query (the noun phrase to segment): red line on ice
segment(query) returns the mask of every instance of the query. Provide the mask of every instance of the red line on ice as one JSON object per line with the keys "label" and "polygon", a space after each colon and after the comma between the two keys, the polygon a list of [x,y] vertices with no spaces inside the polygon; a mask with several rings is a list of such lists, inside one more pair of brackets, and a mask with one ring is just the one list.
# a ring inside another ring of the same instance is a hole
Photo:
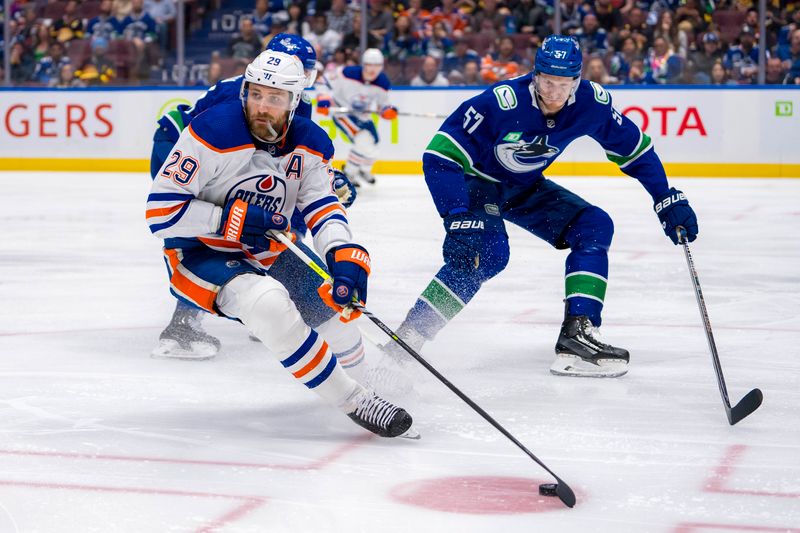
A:
{"label": "red line on ice", "polygon": [[727,486],[735,468],[740,461],[742,456],[747,449],[747,445],[731,445],[727,450],[720,463],[713,471],[710,477],[704,485],[704,492],[725,494],[744,495],[766,497],[775,497],[800,499],[800,493],[763,491],[758,490],[730,488]]}
{"label": "red line on ice", "polygon": [[781,527],[754,526],[742,525],[715,524],[711,523],[682,523],[677,525],[673,533],[690,533],[704,529],[713,529],[718,530],[720,529],[732,531],[766,532],[789,533],[800,533],[800,529]]}
{"label": "red line on ice", "polygon": [[313,460],[305,464],[292,465],[288,464],[225,461],[213,460],[200,460],[158,457],[79,453],[71,452],[55,452],[0,449],[0,455],[4,455],[80,459],[153,463],[182,464],[205,466],[227,466],[247,468],[273,469],[278,470],[315,470],[323,468],[373,438],[373,434],[363,434],[339,446],[332,451],[318,459]]}
{"label": "red line on ice", "polygon": [[53,483],[7,480],[0,480],[0,486],[12,486],[28,488],[38,488],[58,490],[72,490],[96,492],[125,493],[190,497],[200,497],[239,500],[241,504],[217,518],[213,519],[197,531],[207,533],[230,524],[266,503],[267,498],[259,496],[251,496],[166,489],[134,487],[120,487],[59,483]]}

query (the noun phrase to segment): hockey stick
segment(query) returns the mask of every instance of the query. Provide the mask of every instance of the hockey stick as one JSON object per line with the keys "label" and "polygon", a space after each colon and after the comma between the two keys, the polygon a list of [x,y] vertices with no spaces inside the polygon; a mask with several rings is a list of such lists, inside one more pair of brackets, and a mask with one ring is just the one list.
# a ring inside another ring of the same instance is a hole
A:
{"label": "hockey stick", "polygon": [[[574,493],[570,487],[508,431],[432,366],[385,324],[357,301],[353,301],[351,305],[360,311],[418,362],[437,378],[441,382],[488,422],[512,442],[534,461],[557,480],[556,494],[563,503],[570,508],[574,507],[576,500]],[[328,273],[298,247],[283,233],[271,231],[272,235],[285,245],[302,261],[325,281],[332,281]]]}
{"label": "hockey stick", "polygon": [[[398,116],[402,116],[422,118],[445,119],[449,117],[449,115],[438,114],[434,113],[421,113],[407,112],[397,111]],[[330,107],[329,111],[333,113],[351,114],[352,113],[359,113],[361,112],[345,107]],[[371,113],[377,113],[377,111],[364,111]]]}
{"label": "hockey stick", "polygon": [[711,354],[718,385],[721,394],[729,424],[734,425],[755,411],[761,404],[763,400],[763,395],[760,389],[756,388],[747,393],[735,406],[731,406],[718,354],[711,328],[710,321],[697,274],[688,244],[686,229],[680,226],[677,229],[679,242],[682,244],[705,332]]}

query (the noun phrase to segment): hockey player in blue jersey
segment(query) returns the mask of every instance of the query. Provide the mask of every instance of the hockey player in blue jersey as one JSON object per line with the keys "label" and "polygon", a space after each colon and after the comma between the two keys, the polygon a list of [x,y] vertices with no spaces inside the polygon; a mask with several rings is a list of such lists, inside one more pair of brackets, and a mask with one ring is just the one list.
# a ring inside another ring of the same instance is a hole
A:
{"label": "hockey player in blue jersey", "polygon": [[[199,115],[185,128],[154,179],[147,201],[146,216],[150,231],[164,242],[164,255],[171,293],[186,303],[216,315],[236,320],[246,326],[281,364],[300,383],[349,416],[355,423],[382,437],[398,437],[409,431],[413,421],[406,411],[382,399],[344,372],[342,349],[361,339],[340,325],[356,316],[348,311],[353,300],[366,302],[370,261],[368,251],[355,241],[345,211],[331,188],[333,146],[325,131],[308,119],[294,115],[307,81],[298,57],[272,50],[263,52],[246,68],[240,101],[224,102]],[[286,247],[270,237],[272,232],[289,232],[289,218],[296,208],[300,210],[312,236],[314,247],[325,261],[332,279],[312,301],[294,276],[278,275],[274,270]],[[327,313],[333,308],[342,315]]]}
{"label": "hockey player in blue jersey", "polygon": [[[193,119],[205,111],[225,102],[238,101],[245,76],[241,75],[220,81],[201,96],[193,106],[182,104],[167,113],[159,119],[157,129],[154,135],[151,159],[151,177],[155,177],[172,150],[181,133]],[[219,340],[204,331],[200,322],[201,315],[198,310],[178,300],[170,322],[159,336],[159,343],[152,353],[156,356],[190,359],[209,359],[217,354],[221,346]],[[303,65],[307,80],[307,87],[312,87],[316,78],[316,54],[312,46],[299,36],[282,33],[273,37],[265,49],[296,55]],[[356,191],[349,179],[341,172],[334,170],[334,186],[337,194],[345,207],[349,207],[355,199]],[[312,111],[311,99],[304,92],[294,115],[310,119]],[[292,231],[301,236],[305,234],[306,228],[302,215],[296,211],[291,218]],[[282,271],[282,261],[278,265],[277,271]]]}
{"label": "hockey player in blue jersey", "polygon": [[[519,226],[558,249],[569,249],[565,272],[565,315],[555,349],[557,357],[550,370],[557,375],[616,377],[627,373],[629,351],[601,342],[598,331],[608,278],[608,252],[613,236],[613,222],[604,211],[544,177],[547,168],[572,141],[586,135],[597,141],[622,171],[638,180],[653,199],[655,212],[667,237],[678,244],[677,227],[685,228],[691,242],[698,233],[697,219],[683,192],[670,187],[662,164],[654,151],[651,139],[612,106],[611,95],[599,84],[580,80],[582,57],[578,43],[571,37],[554,35],[546,38],[536,56],[534,72],[495,85],[460,105],[443,124],[424,151],[423,166],[426,182],[447,232],[442,249],[445,263],[422,293],[396,332],[413,347],[420,348],[463,309],[485,282],[504,270],[510,255],[505,220]],[[398,357],[405,353],[393,343],[385,348]]]}

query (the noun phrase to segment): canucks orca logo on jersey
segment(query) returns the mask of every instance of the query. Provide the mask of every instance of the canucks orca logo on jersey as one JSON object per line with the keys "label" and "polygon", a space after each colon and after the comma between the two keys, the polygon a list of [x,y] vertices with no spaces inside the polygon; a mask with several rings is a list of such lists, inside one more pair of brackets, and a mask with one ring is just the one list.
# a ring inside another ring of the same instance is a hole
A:
{"label": "canucks orca logo on jersey", "polygon": [[510,171],[518,173],[529,172],[542,168],[548,164],[548,160],[554,157],[561,151],[557,148],[548,144],[548,135],[538,136],[531,142],[519,139],[519,134],[510,133],[503,140],[518,139],[513,142],[502,143],[495,146],[495,156],[502,165]]}
{"label": "canucks orca logo on jersey", "polygon": [[226,196],[225,202],[227,203],[230,198],[240,199],[252,205],[258,206],[273,212],[278,212],[283,208],[286,198],[286,184],[284,180],[277,176],[260,174],[245,178],[237,183],[231,188]]}

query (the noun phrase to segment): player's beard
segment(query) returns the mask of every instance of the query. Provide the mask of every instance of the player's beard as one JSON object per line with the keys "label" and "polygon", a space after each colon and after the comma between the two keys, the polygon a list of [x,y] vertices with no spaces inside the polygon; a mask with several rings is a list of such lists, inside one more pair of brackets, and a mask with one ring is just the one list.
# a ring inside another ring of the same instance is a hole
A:
{"label": "player's beard", "polygon": [[272,115],[268,113],[262,113],[254,115],[248,114],[248,125],[252,134],[259,139],[268,142],[275,142],[280,138],[288,121],[289,111],[284,111],[278,115]]}

